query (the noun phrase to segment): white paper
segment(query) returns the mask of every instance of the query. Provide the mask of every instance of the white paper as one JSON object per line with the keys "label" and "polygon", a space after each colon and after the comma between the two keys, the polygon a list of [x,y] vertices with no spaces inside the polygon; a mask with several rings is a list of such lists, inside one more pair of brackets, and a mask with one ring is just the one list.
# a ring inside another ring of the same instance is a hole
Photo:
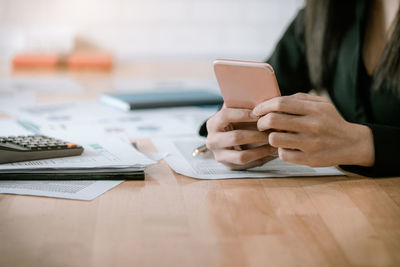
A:
{"label": "white paper", "polygon": [[123,142],[118,139],[114,140],[110,138],[107,140],[103,140],[100,142],[93,140],[90,142],[84,141],[78,138],[72,138],[67,141],[76,142],[84,147],[83,155],[68,157],[47,159],[39,160],[0,164],[0,174],[6,170],[42,169],[62,169],[82,169],[97,168],[101,169],[110,168],[120,168],[135,167],[142,168],[155,163],[155,162],[138,151],[129,143]]}
{"label": "white paper", "polygon": [[70,78],[62,76],[51,76],[35,77],[23,76],[25,77],[7,78],[0,78],[0,91],[4,90],[23,91],[40,92],[51,93],[55,93],[59,94],[60,92],[67,93],[73,92],[74,93],[83,91],[83,87],[76,82]]}
{"label": "white paper", "polygon": [[22,76],[24,77],[4,78],[0,78],[0,112],[8,114],[14,109],[29,105],[33,105],[36,101],[36,97],[37,93],[53,94],[68,93],[75,93],[83,91],[83,87],[70,78],[62,76],[50,76],[36,77]]}
{"label": "white paper", "polygon": [[6,89],[0,88],[0,112],[8,115],[8,111],[12,108],[20,107],[26,105],[31,105],[35,103],[36,101],[36,93],[31,91],[29,91],[22,89]]}
{"label": "white paper", "polygon": [[96,120],[99,118],[112,118],[119,115],[120,112],[110,107],[100,105],[97,101],[78,101],[74,102],[49,103],[30,105],[26,105],[22,107],[11,108],[6,112],[15,118],[34,121],[40,123],[57,123],[80,122],[86,122],[92,120]]}
{"label": "white paper", "polygon": [[175,80],[171,79],[165,80],[153,80],[123,79],[119,79],[114,81],[114,86],[117,92],[123,92],[144,91],[148,92],[151,91],[174,90],[192,90],[196,89],[215,90],[217,93],[219,87],[217,81],[214,79],[185,79]]}
{"label": "white paper", "polygon": [[223,165],[215,161],[211,152],[207,153],[205,156],[195,157],[192,156],[193,149],[202,145],[205,143],[205,139],[200,137],[188,137],[184,138],[172,138],[152,139],[153,144],[155,145],[159,152],[167,152],[170,154],[164,159],[175,172],[191,177],[201,179],[218,179],[241,178],[281,177],[302,176],[325,176],[346,175],[334,167],[312,168],[307,166],[292,164],[276,159],[260,167],[244,171],[232,171],[228,169]]}
{"label": "white paper", "polygon": [[32,134],[32,132],[25,128],[22,123],[21,124],[18,120],[7,118],[2,118],[4,119],[0,119],[0,136],[10,136],[27,135]]}
{"label": "white paper", "polygon": [[95,198],[116,186],[123,182],[122,180],[102,181],[85,180],[73,181],[64,181],[60,180],[54,181],[22,180],[16,181],[2,180],[0,183],[0,193],[28,195],[51,197],[84,200],[91,200]]}
{"label": "white paper", "polygon": [[[0,164],[0,177],[2,172],[13,172],[13,171],[33,173],[42,173],[58,171],[63,173],[84,172],[96,173],[105,170],[114,170],[118,172],[129,172],[142,170],[147,166],[156,163],[132,147],[129,141],[125,142],[119,139],[107,138],[97,136],[101,141],[96,141],[92,136],[90,141],[85,141],[85,134],[79,137],[75,136],[71,133],[69,140],[80,144],[85,148],[84,153],[80,156],[29,161],[5,164]],[[110,181],[104,180],[99,181],[87,180],[0,180],[0,193],[42,196],[84,200],[91,200],[123,182],[122,180],[114,180]],[[6,133],[16,135],[25,134],[24,129],[17,122],[10,119],[0,120],[0,136]]]}
{"label": "white paper", "polygon": [[23,123],[34,132],[51,136],[57,135],[63,132],[67,134],[79,132],[81,133],[94,132],[106,135],[122,135],[128,138],[139,138],[192,135],[197,134],[199,126],[216,112],[217,107],[187,107],[137,110],[129,112],[121,111],[94,101],[81,101],[83,102],[33,105],[22,108],[18,107],[9,111],[9,113]]}

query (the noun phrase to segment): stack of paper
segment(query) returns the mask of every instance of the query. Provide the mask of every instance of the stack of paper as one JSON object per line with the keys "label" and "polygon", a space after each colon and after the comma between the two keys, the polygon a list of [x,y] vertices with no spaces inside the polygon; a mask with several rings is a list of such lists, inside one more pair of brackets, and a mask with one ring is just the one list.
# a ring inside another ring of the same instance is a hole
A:
{"label": "stack of paper", "polygon": [[99,142],[94,141],[82,143],[76,142],[83,146],[84,150],[83,154],[79,156],[39,160],[4,164],[0,164],[0,177],[3,179],[93,179],[144,179],[144,169],[155,162],[142,154],[129,144],[118,139],[110,139]]}

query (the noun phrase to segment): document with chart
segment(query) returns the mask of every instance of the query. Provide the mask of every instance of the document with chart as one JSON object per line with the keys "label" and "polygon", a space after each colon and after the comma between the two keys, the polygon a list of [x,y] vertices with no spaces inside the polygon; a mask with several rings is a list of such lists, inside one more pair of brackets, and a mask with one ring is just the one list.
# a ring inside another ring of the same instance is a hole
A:
{"label": "document with chart", "polygon": [[[133,148],[129,142],[123,142],[119,140],[113,140],[109,138],[108,140],[87,142],[80,142],[85,150],[81,156],[79,156],[20,162],[5,164],[0,164],[0,177],[15,175],[16,180],[7,178],[8,180],[0,179],[0,193],[28,195],[42,196],[84,200],[91,200],[116,186],[125,180],[121,177],[140,175],[144,175],[144,168],[156,162],[151,160]],[[114,180],[86,180],[89,179],[100,177],[109,177]],[[25,180],[18,179],[22,174]],[[64,180],[66,179],[76,179],[74,180]],[[82,174],[84,178],[82,181]],[[121,175],[117,177],[114,175]]]}
{"label": "document with chart", "polygon": [[128,143],[123,142],[117,139],[113,140],[109,138],[108,140],[97,141],[95,140],[83,142],[84,141],[76,142],[84,147],[83,155],[77,156],[28,161],[3,164],[0,164],[0,173],[25,170],[28,170],[33,173],[37,171],[42,173],[44,171],[53,169],[69,171],[79,170],[79,171],[87,169],[93,172],[97,169],[104,169],[108,168],[112,169],[131,168],[143,168],[154,163],[154,162],[136,150]]}
{"label": "document with chart", "polygon": [[201,179],[218,179],[241,178],[293,177],[298,176],[328,176],[345,175],[334,167],[313,168],[306,166],[293,164],[282,161],[278,159],[273,160],[260,167],[253,168],[245,171],[232,171],[228,169],[223,165],[215,161],[210,151],[206,155],[198,157],[193,157],[192,154],[193,149],[202,145],[205,143],[205,139],[200,137],[187,137],[185,138],[166,138],[152,139],[153,144],[155,145],[159,152],[168,152],[168,156],[164,159],[174,171],[180,174],[191,177]]}
{"label": "document with chart", "polygon": [[[57,137],[67,139],[83,146],[84,150],[83,154],[79,156],[68,157],[0,164],[0,193],[29,195],[53,197],[86,200],[91,200],[123,182],[126,177],[144,177],[144,169],[155,162],[144,155],[135,149],[128,140],[124,140],[115,136],[103,136],[97,133],[91,132],[87,133],[80,131],[78,132],[56,133]],[[33,134],[24,128],[18,121],[10,119],[0,119],[0,134],[5,136],[12,135],[20,135]],[[94,180],[91,179],[98,179],[105,176],[108,180]]]}

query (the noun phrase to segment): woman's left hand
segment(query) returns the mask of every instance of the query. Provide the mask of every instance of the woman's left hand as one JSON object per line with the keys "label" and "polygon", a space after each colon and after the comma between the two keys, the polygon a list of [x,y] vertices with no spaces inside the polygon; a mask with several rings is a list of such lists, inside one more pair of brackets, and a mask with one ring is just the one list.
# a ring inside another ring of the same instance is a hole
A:
{"label": "woman's left hand", "polygon": [[279,158],[288,162],[316,167],[329,166],[341,164],[351,165],[372,166],[374,163],[374,148],[372,132],[369,127],[359,124],[351,123],[344,120],[330,101],[325,98],[302,93],[289,96],[278,97],[265,101],[254,108],[253,114],[260,117],[257,126],[260,131],[272,130],[273,132],[269,134],[268,141],[271,146],[278,148]]}

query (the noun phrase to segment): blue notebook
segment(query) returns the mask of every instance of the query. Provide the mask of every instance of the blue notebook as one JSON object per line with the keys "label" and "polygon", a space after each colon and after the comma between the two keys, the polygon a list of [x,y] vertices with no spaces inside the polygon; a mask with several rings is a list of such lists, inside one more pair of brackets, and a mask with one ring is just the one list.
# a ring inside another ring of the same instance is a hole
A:
{"label": "blue notebook", "polygon": [[165,107],[192,106],[205,105],[219,105],[223,103],[223,100],[221,95],[215,92],[204,90],[184,90],[178,91],[164,90],[162,91],[120,93],[105,93],[100,96],[100,102],[104,103],[109,105],[126,111],[136,109],[156,108]]}

